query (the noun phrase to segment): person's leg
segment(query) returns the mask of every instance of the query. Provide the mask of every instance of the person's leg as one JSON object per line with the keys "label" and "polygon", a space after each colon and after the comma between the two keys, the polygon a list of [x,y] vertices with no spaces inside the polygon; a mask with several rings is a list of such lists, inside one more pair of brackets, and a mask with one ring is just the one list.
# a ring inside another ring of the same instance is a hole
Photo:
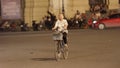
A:
{"label": "person's leg", "polygon": [[67,34],[65,31],[63,34],[63,39],[65,46],[68,46],[67,43],[68,45]]}

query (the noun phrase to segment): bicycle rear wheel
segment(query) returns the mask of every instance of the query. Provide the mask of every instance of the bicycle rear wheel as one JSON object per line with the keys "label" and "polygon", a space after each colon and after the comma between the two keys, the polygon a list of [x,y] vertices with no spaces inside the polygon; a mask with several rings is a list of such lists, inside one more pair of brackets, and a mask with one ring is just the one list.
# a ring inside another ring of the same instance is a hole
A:
{"label": "bicycle rear wheel", "polygon": [[68,58],[68,53],[69,55],[68,48],[69,47],[64,46],[63,51],[64,49],[63,54],[63,58],[66,59]]}

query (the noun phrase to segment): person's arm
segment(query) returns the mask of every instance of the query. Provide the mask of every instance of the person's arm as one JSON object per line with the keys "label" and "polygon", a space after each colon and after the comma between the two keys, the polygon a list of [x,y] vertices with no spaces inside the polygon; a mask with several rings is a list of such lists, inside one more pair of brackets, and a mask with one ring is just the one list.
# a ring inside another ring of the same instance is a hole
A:
{"label": "person's arm", "polygon": [[57,29],[57,22],[56,22],[54,27],[51,29],[53,30]]}
{"label": "person's arm", "polygon": [[68,24],[67,20],[65,20],[65,22],[64,29],[67,30]]}

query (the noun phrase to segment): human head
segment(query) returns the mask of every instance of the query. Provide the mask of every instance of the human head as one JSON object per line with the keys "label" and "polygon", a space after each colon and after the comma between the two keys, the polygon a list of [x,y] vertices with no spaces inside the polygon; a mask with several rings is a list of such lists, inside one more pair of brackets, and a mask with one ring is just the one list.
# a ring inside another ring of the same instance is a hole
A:
{"label": "human head", "polygon": [[59,21],[60,20],[63,20],[64,18],[64,16],[61,12],[58,16]]}

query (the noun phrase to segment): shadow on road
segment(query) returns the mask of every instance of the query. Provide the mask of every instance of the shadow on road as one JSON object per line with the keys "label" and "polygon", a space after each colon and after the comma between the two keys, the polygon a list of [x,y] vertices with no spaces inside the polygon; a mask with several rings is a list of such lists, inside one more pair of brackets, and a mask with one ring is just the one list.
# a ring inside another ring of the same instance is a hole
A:
{"label": "shadow on road", "polygon": [[55,61],[55,58],[33,58],[30,60],[37,61]]}

